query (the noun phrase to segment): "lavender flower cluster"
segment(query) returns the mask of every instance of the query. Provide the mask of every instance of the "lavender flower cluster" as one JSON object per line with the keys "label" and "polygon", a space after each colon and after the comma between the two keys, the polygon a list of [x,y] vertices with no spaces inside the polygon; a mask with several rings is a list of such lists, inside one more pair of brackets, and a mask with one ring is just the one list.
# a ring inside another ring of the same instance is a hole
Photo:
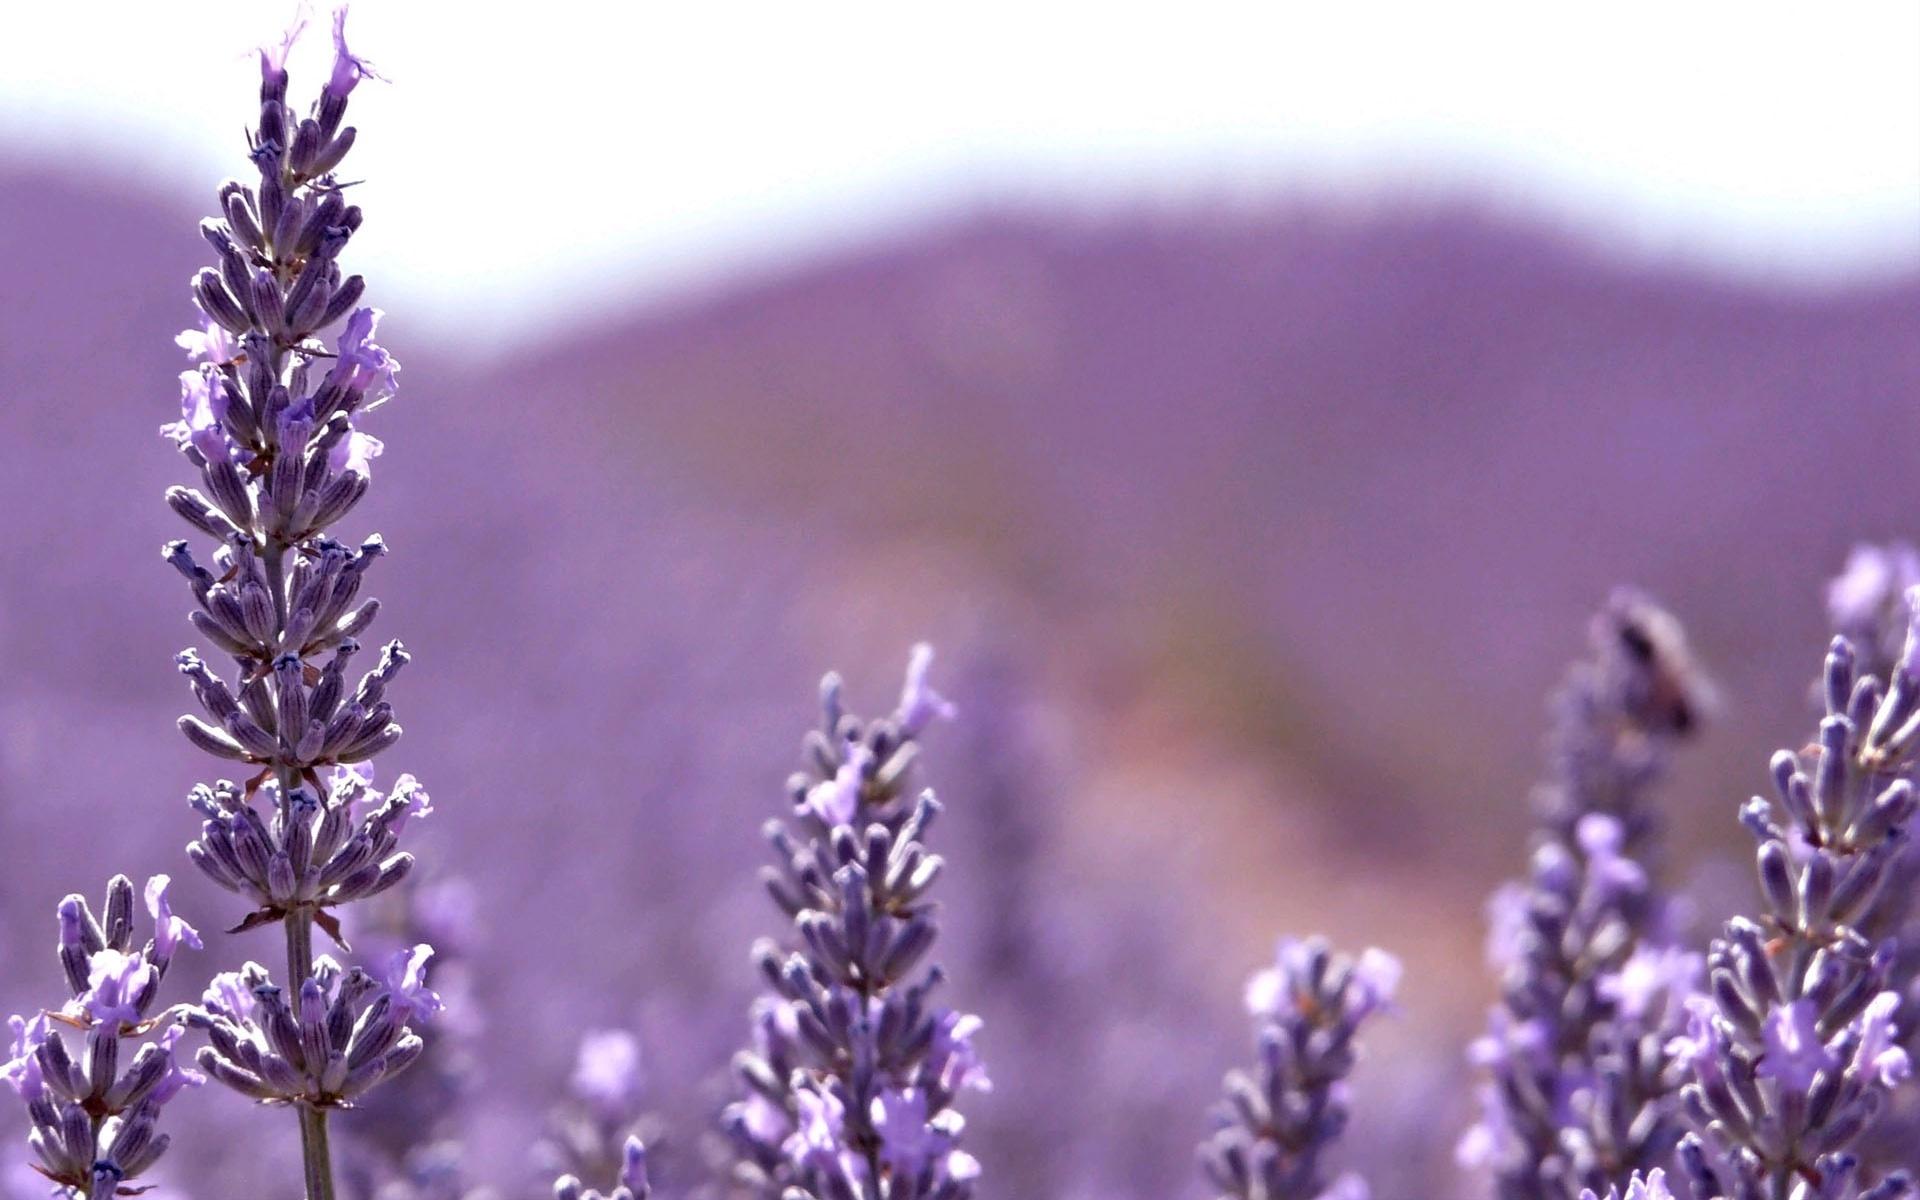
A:
{"label": "lavender flower cluster", "polygon": [[980,1166],[960,1145],[965,1120],[952,1106],[963,1090],[990,1086],[973,1042],[979,1019],[933,1002],[944,974],[922,966],[938,935],[929,891],[944,867],[924,842],[941,808],[929,791],[914,795],[909,783],[925,727],[953,710],[926,682],[932,650],[916,647],[898,708],[890,719],[865,721],[844,712],[839,678],[829,675],[822,684],[823,723],[804,740],[802,769],[789,782],[795,825],[772,823],[766,832],[779,860],[764,882],[795,934],[787,946],[768,939],[754,948],[754,960],[770,992],[753,1013],[753,1047],[735,1059],[743,1097],[726,1112],[726,1127],[737,1147],[736,1177],[756,1195],[844,1200],[966,1200]]}
{"label": "lavender flower cluster", "polygon": [[[375,535],[349,546],[330,532],[364,500],[381,444],[363,426],[395,393],[398,364],[374,339],[379,316],[339,261],[363,217],[339,171],[358,135],[344,120],[352,92],[374,72],[346,46],[344,8],[333,19],[333,69],[304,117],[288,103],[288,60],[301,25],[261,53],[259,112],[247,142],[254,180],[228,182],[202,231],[216,258],[190,285],[204,321],[179,340],[196,364],[182,375],[182,418],[164,428],[196,476],[167,502],[212,548],[204,564],[184,539],[164,549],[195,601],[189,620],[207,645],[176,660],[203,713],[179,721],[189,742],[243,775],[194,786],[188,801],[202,822],[187,859],[243,905],[229,933],[278,926],[285,942],[282,973],[252,960],[162,1003],[177,951],[203,942],[171,906],[166,875],[143,890],[152,933],[137,942],[135,885],[116,874],[98,914],[77,894],[59,903],[57,952],[68,998],[13,1020],[4,1077],[24,1103],[32,1165],[59,1195],[97,1200],[139,1192],[171,1140],[157,1125],[170,1101],[209,1079],[250,1100],[296,1113],[307,1199],[466,1200],[499,1195],[468,1172],[461,1123],[484,1031],[462,963],[472,891],[458,878],[422,885],[403,841],[434,804],[411,775],[381,785],[371,763],[401,738],[388,690],[409,656],[393,641],[354,679],[354,662],[380,608],[362,589],[385,544]],[[1772,759],[1772,794],[1738,810],[1757,847],[1758,905],[1703,946],[1691,936],[1684,899],[1663,890],[1658,786],[1672,751],[1697,731],[1713,700],[1677,620],[1638,592],[1616,593],[1593,623],[1590,648],[1558,693],[1526,872],[1493,896],[1489,953],[1500,995],[1468,1056],[1481,1077],[1481,1118],[1461,1139],[1457,1158],[1503,1200],[1671,1200],[1676,1182],[1692,1200],[1893,1200],[1912,1195],[1913,1141],[1887,1136],[1886,1116],[1911,1085],[1920,942],[1908,917],[1920,856],[1911,846],[1920,740],[1920,555],[1900,547],[1859,550],[1828,595],[1836,632],[1817,688],[1822,715],[1812,742]],[[780,818],[765,828],[776,859],[762,877],[782,924],[750,953],[761,987],[713,1136],[711,1174],[687,1193],[757,1200],[969,1200],[986,1171],[967,1141],[962,1101],[989,1088],[980,1017],[948,1001],[935,892],[946,862],[929,844],[943,807],[918,782],[924,734],[958,713],[929,683],[932,650],[914,648],[899,702],[885,718],[855,717],[829,674]],[[1220,1200],[1366,1200],[1369,1138],[1344,1147],[1363,1032],[1396,1003],[1401,963],[1377,948],[1348,957],[1318,938],[1287,938],[1245,991],[1256,1029],[1253,1065],[1231,1073],[1200,1150],[1201,1179]],[[556,1200],[648,1200],[651,1189],[651,1130],[638,1037],[591,1030],[538,1153]],[[344,1112],[378,1119],[346,1127],[338,1155],[329,1118]],[[316,928],[339,954],[316,954]]]}

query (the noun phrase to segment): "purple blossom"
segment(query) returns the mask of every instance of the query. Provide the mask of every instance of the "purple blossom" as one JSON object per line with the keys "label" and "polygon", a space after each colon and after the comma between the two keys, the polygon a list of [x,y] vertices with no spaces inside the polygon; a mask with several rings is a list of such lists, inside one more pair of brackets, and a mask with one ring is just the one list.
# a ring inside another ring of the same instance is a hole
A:
{"label": "purple blossom", "polygon": [[128,954],[112,948],[105,948],[94,953],[89,960],[88,990],[75,1001],[72,1012],[109,1025],[137,1023],[141,1018],[142,998],[157,982],[156,969],[139,953]]}
{"label": "purple blossom", "polygon": [[[231,333],[216,322],[206,319],[200,328],[186,330],[177,335],[175,340],[193,362],[223,366],[233,362],[240,350]],[[192,420],[190,413],[187,421]]]}
{"label": "purple blossom", "polygon": [[914,645],[909,661],[906,680],[894,721],[906,736],[916,737],[935,719],[952,719],[957,713],[955,706],[933,689],[927,681],[934,655],[933,647],[926,643]]}
{"label": "purple blossom", "polygon": [[915,797],[907,784],[918,753],[916,734],[941,703],[926,685],[927,652],[921,648],[910,663],[902,707],[895,719],[864,721],[843,710],[839,678],[828,675],[821,688],[823,721],[806,739],[802,769],[788,781],[796,822],[767,829],[779,863],[767,876],[768,890],[790,924],[785,944],[766,938],[754,948],[755,963],[773,991],[753,1006],[753,1047],[735,1059],[741,1095],[722,1115],[742,1189],[767,1200],[787,1200],[802,1194],[827,1200],[876,1195],[966,1200],[979,1166],[956,1145],[964,1125],[950,1106],[958,1091],[989,1086],[976,1049],[979,1018],[927,1002],[943,976],[924,963],[938,934],[929,890],[944,866],[923,841],[942,809],[927,792]]}
{"label": "purple blossom", "polygon": [[832,777],[815,784],[805,792],[803,807],[827,826],[844,826],[852,824],[858,812],[865,780],[873,765],[873,754],[867,747],[857,745],[849,747],[845,760]]}
{"label": "purple blossom", "polygon": [[234,448],[224,425],[227,403],[224,391],[202,370],[191,370],[180,374],[182,420],[161,426],[160,433],[182,449],[191,449],[210,462],[229,462],[234,456]]}
{"label": "purple blossom", "polygon": [[185,1088],[202,1086],[206,1081],[206,1076],[183,1065],[179,1058],[177,1043],[187,1034],[183,1025],[170,1025],[162,1032],[159,1044],[165,1057],[165,1072],[148,1097],[156,1104],[165,1104]]}
{"label": "purple blossom", "polygon": [[434,954],[433,947],[423,943],[395,953],[388,961],[383,980],[398,1020],[404,1022],[417,1018],[430,1018],[442,1009],[441,998],[427,985],[427,967]]}
{"label": "purple blossom", "polygon": [[643,1086],[641,1048],[637,1037],[625,1030],[595,1030],[583,1035],[570,1083],[571,1090],[598,1112],[618,1116],[628,1113],[637,1105]]}
{"label": "purple blossom", "polygon": [[1887,1175],[1875,1185],[1849,1146],[1869,1130],[1892,1090],[1909,1079],[1909,1062],[1896,1043],[1899,997],[1887,987],[1898,957],[1893,940],[1872,951],[1873,903],[1907,850],[1920,731],[1920,680],[1898,665],[1889,681],[1861,675],[1854,645],[1839,637],[1829,646],[1819,691],[1825,713],[1807,750],[1777,752],[1770,765],[1775,802],[1741,806],[1741,823],[1755,839],[1762,908],[1757,918],[1735,917],[1709,949],[1707,990],[1689,1002],[1689,1030],[1671,1044],[1690,1076],[1682,1092],[1684,1110],[1694,1128],[1679,1150],[1694,1192],[1702,1197],[1760,1195],[1780,1179],[1822,1180],[1821,1200],[1862,1195],[1881,1200],[1908,1194],[1903,1175]]}
{"label": "purple blossom", "polygon": [[1912,1064],[1908,1052],[1898,1044],[1900,1034],[1895,1020],[1901,1006],[1899,996],[1891,992],[1882,992],[1867,1004],[1862,1017],[1859,1043],[1855,1053],[1855,1061],[1861,1071],[1878,1080],[1882,1087],[1891,1089],[1908,1080],[1912,1074]]}
{"label": "purple blossom", "polygon": [[1665,1161],[1680,1134],[1662,1053],[1677,1032],[1690,960],[1671,943],[1672,904],[1651,889],[1647,865],[1659,823],[1647,800],[1671,745],[1692,732],[1711,699],[1676,621],[1644,597],[1626,590],[1615,594],[1591,626],[1591,655],[1574,666],[1555,700],[1548,777],[1536,792],[1537,824],[1526,882],[1502,885],[1490,906],[1489,960],[1500,973],[1501,1002],[1488,1017],[1488,1035],[1472,1044],[1470,1058],[1489,1073],[1481,1120],[1458,1145],[1460,1161],[1491,1169],[1502,1200],[1566,1200],[1578,1187],[1605,1188],[1622,1168],[1651,1168]]}
{"label": "purple blossom", "polygon": [[351,473],[364,478],[371,478],[370,463],[384,452],[384,444],[381,440],[355,430],[348,433],[337,442],[329,453],[328,470],[335,475]]}
{"label": "purple blossom", "polygon": [[983,1027],[983,1023],[978,1016],[945,1009],[935,1020],[933,1042],[928,1061],[930,1070],[947,1091],[955,1093],[971,1088],[982,1091],[992,1091],[992,1083],[973,1040]]}
{"label": "purple blossom", "polygon": [[815,1087],[804,1087],[794,1090],[795,1118],[794,1130],[786,1144],[786,1154],[795,1162],[832,1167],[840,1165],[845,1148],[844,1135],[846,1105],[833,1091]]}
{"label": "purple blossom", "polygon": [[1840,1058],[1821,1041],[1817,1026],[1817,1013],[1813,1004],[1805,999],[1775,1007],[1766,1018],[1763,1033],[1765,1052],[1755,1071],[1759,1076],[1778,1080],[1786,1088],[1803,1093],[1811,1090],[1816,1076],[1837,1066]]}
{"label": "purple blossom", "polygon": [[1600,978],[1598,985],[1600,995],[1617,1005],[1622,1015],[1631,1021],[1643,1022],[1652,1017],[1654,1025],[1663,1025],[1678,1017],[1686,999],[1699,989],[1704,971],[1704,960],[1701,955],[1673,946],[1653,946],[1642,944],[1636,948],[1619,970]]}
{"label": "purple blossom", "polygon": [[47,1015],[43,1012],[35,1015],[31,1019],[16,1015],[9,1018],[12,1037],[9,1060],[0,1069],[0,1077],[13,1087],[22,1099],[31,1102],[45,1095],[44,1080],[38,1054],[40,1047],[48,1037]]}
{"label": "purple blossom", "polygon": [[196,950],[203,949],[199,933],[182,918],[173,914],[167,896],[171,878],[163,874],[151,877],[146,885],[144,896],[147,909],[154,922],[155,953],[158,961],[164,963],[172,959],[176,947],[183,944]]}
{"label": "purple blossom", "polygon": [[367,411],[382,404],[397,392],[399,365],[386,350],[372,341],[383,312],[371,307],[355,310],[336,341],[337,359],[327,378],[330,383],[362,399],[356,404],[359,411]]}
{"label": "purple blossom", "polygon": [[332,72],[325,86],[326,96],[336,101],[344,101],[362,78],[381,78],[372,69],[370,63],[350,52],[347,46],[344,31],[348,8],[343,4],[336,10],[333,21],[333,39],[335,60]]}
{"label": "purple blossom", "polygon": [[1226,1081],[1227,1102],[1213,1114],[1214,1134],[1201,1146],[1201,1165],[1222,1200],[1314,1200],[1328,1189],[1321,1158],[1344,1128],[1347,1075],[1354,1065],[1354,1041],[1361,1026],[1388,1004],[1402,973],[1397,959],[1373,949],[1354,960],[1335,955],[1322,939],[1282,938],[1277,945],[1275,965],[1257,972],[1246,987],[1246,1006],[1256,1018],[1258,1055],[1254,1071],[1232,1071]]}

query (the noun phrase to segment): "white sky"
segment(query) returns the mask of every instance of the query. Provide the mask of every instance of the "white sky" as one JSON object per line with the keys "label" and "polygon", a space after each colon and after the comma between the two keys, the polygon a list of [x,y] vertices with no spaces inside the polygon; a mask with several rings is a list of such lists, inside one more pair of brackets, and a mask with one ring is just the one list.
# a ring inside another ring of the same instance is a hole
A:
{"label": "white sky", "polygon": [[[1098,209],[1294,195],[1477,194],[1571,218],[1634,249],[1828,281],[1886,274],[1920,266],[1920,4],[1914,0],[1404,3],[1046,3],[1042,0],[810,3],[359,0],[350,38],[394,83],[362,85],[352,112],[364,135],[352,160],[370,220],[353,253],[390,307],[421,305],[440,327],[488,337],[593,314],[614,298],[680,296],[710,280],[765,270],[986,202],[1065,201]],[[246,48],[276,33],[286,4],[256,0],[92,0],[11,6],[0,20],[0,143],[73,158],[119,157],[185,202],[205,202],[221,176],[244,171],[240,140],[256,76]],[[325,9],[294,64],[296,100],[317,86],[326,61]]]}

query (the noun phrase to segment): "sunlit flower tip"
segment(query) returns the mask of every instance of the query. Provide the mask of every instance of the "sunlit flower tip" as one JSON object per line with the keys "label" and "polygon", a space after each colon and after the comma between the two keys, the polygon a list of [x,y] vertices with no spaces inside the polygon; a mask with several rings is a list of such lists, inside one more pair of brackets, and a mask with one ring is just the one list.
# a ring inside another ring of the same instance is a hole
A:
{"label": "sunlit flower tip", "polygon": [[1244,992],[1244,1003],[1249,1014],[1260,1017],[1277,1011],[1286,998],[1287,988],[1286,979],[1277,967],[1268,967],[1260,970],[1250,977]]}
{"label": "sunlit flower tip", "polygon": [[1817,1075],[1838,1065],[1838,1057],[1820,1038],[1817,1027],[1817,1013],[1811,1001],[1800,1000],[1784,1005],[1776,1005],[1766,1019],[1762,1033],[1765,1051],[1756,1069],[1756,1074],[1777,1080],[1782,1086],[1795,1092],[1803,1093],[1811,1089]]}
{"label": "sunlit flower tip", "polygon": [[639,1138],[629,1136],[624,1144],[619,1181],[625,1187],[636,1194],[643,1194],[649,1190],[645,1147]]}
{"label": "sunlit flower tip", "polygon": [[56,909],[60,946],[64,949],[75,949],[84,950],[85,938],[85,902],[79,895],[68,895],[59,902]]}
{"label": "sunlit flower tip", "polygon": [[89,961],[88,990],[75,1000],[80,1010],[100,1023],[112,1025],[137,1022],[140,1018],[139,997],[152,981],[155,969],[139,954],[125,954],[110,947],[94,952]]}
{"label": "sunlit flower tip", "polygon": [[981,1091],[992,1091],[992,1083],[973,1039],[985,1026],[978,1015],[947,1010],[936,1020],[934,1038],[930,1053],[931,1060],[937,1064],[937,1073],[947,1091],[956,1092],[970,1088]]}
{"label": "sunlit flower tip", "polygon": [[1856,1060],[1866,1072],[1877,1078],[1883,1087],[1892,1088],[1907,1080],[1913,1074],[1909,1054],[1895,1042],[1899,1034],[1894,1021],[1901,1003],[1899,996],[1892,992],[1882,992],[1869,1002],[1862,1016],[1862,1025]]}
{"label": "sunlit flower tip", "polygon": [[347,46],[344,30],[348,9],[344,4],[335,10],[333,21],[333,37],[335,61],[331,75],[325,87],[327,93],[337,99],[345,98],[362,78],[380,78],[369,62],[351,53]]}
{"label": "sunlit flower tip", "polygon": [[944,1164],[944,1172],[948,1179],[961,1183],[968,1183],[977,1179],[981,1173],[980,1163],[975,1157],[963,1151],[954,1150],[947,1155]]}
{"label": "sunlit flower tip", "polygon": [[786,1146],[789,1157],[802,1160],[835,1155],[840,1150],[845,1111],[844,1103],[830,1092],[812,1088],[801,1088],[793,1093],[795,1104],[795,1129]]}
{"label": "sunlit flower tip", "polygon": [[956,707],[928,685],[927,679],[935,653],[929,643],[918,643],[912,649],[896,720],[901,730],[909,736],[915,736],[935,719],[952,719],[956,714]]}
{"label": "sunlit flower tip", "polygon": [[1510,881],[1498,887],[1487,902],[1486,911],[1488,930],[1484,951],[1487,963],[1497,971],[1503,971],[1520,960],[1523,954],[1526,934],[1530,927],[1529,916],[1530,898],[1526,888],[1519,883]]}
{"label": "sunlit flower tip", "polygon": [[1590,857],[1610,857],[1619,853],[1624,841],[1624,831],[1619,821],[1613,817],[1600,813],[1588,813],[1580,819],[1576,827],[1576,839],[1583,852]]}
{"label": "sunlit flower tip", "polygon": [[1364,1009],[1369,1011],[1390,1004],[1404,974],[1404,967],[1398,958],[1380,949],[1369,947],[1361,953],[1353,970],[1353,981],[1360,991]]}
{"label": "sunlit flower tip", "polygon": [[441,998],[427,986],[427,968],[434,952],[432,947],[423,943],[395,953],[389,960],[384,980],[395,1008],[400,1011],[403,1019],[411,1015],[431,1017],[442,1009]]}
{"label": "sunlit flower tip", "polygon": [[614,1115],[624,1113],[636,1103],[643,1086],[641,1048],[637,1038],[626,1030],[594,1030],[582,1037],[570,1085],[573,1092],[597,1110]]}

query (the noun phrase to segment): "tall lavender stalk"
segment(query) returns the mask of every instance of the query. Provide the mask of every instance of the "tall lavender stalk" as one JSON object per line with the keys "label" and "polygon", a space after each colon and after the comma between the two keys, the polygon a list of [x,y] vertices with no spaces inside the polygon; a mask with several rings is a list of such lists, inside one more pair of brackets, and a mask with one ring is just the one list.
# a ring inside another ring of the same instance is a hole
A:
{"label": "tall lavender stalk", "polygon": [[1215,1115],[1216,1132],[1201,1146],[1202,1169],[1222,1200],[1366,1200],[1369,1191],[1362,1177],[1348,1174],[1329,1186],[1321,1158],[1343,1132],[1347,1121],[1345,1081],[1356,1061],[1355,1036],[1363,1024],[1390,1001],[1402,971],[1397,959],[1371,947],[1354,960],[1335,955],[1323,941],[1282,940],[1275,965],[1256,974],[1247,987],[1247,1006],[1258,1022],[1258,1060],[1254,1070],[1230,1072],[1225,1083],[1227,1101]]}
{"label": "tall lavender stalk", "polygon": [[[397,955],[382,978],[314,955],[314,927],[340,940],[336,908],[391,888],[408,874],[412,858],[394,848],[408,821],[429,811],[427,794],[407,775],[376,791],[370,761],[401,736],[384,692],[408,657],[395,641],[353,690],[346,675],[378,603],[357,600],[367,568],[386,551],[377,536],[352,550],[327,534],[367,493],[370,461],[382,448],[358,424],[394,393],[397,363],[373,341],[378,311],[355,307],[364,289],[360,276],[343,276],[337,259],[362,220],[337,173],[357,135],[343,121],[351,91],[371,71],[345,44],[343,8],[334,19],[334,66],[309,117],[298,118],[287,102],[286,56],[301,28],[262,52],[259,119],[249,141],[258,183],[227,182],[219,191],[221,216],[200,227],[218,260],[192,280],[205,326],[180,338],[199,366],[183,375],[183,420],[164,429],[195,469],[203,488],[173,487],[168,504],[199,532],[219,542],[206,569],[182,540],[166,547],[166,559],[188,580],[198,607],[189,617],[201,636],[232,661],[231,682],[191,649],[178,662],[208,718],[182,717],[187,738],[214,757],[246,766],[245,780],[196,787],[190,802],[205,820],[188,856],[211,878],[253,905],[236,931],[276,922],[284,931],[287,982],[278,986],[258,963],[217,978],[193,1018],[209,1039],[198,1060],[215,1079],[251,1098],[291,1105],[299,1118],[308,1200],[333,1200],[327,1115],[411,1062],[422,1050],[408,1018],[438,1007],[423,977],[431,949],[420,945]],[[319,335],[344,320],[330,351]]]}
{"label": "tall lavender stalk", "polygon": [[1501,997],[1471,1055],[1492,1077],[1482,1092],[1483,1118],[1459,1145],[1462,1164],[1491,1167],[1501,1200],[1571,1200],[1584,1188],[1599,1188],[1665,1161],[1679,1136],[1665,1049],[1700,971],[1700,959],[1675,946],[1666,900],[1652,888],[1649,867],[1660,822],[1647,800],[1672,744],[1694,729],[1703,694],[1678,623],[1643,597],[1625,590],[1613,596],[1592,627],[1592,657],[1576,665],[1556,698],[1549,776],[1534,797],[1539,820],[1528,881],[1502,887],[1491,905],[1490,955],[1502,972]]}
{"label": "tall lavender stalk", "polygon": [[[1860,673],[1887,679],[1900,663],[1909,622],[1908,592],[1920,583],[1920,552],[1902,542],[1883,546],[1859,545],[1850,554],[1843,572],[1828,585],[1827,606],[1831,629],[1855,648]],[[1920,1027],[1920,844],[1910,836],[1900,851],[1877,903],[1853,921],[1855,928],[1874,942],[1893,941],[1897,946],[1887,988],[1903,998],[1895,1023],[1904,1047],[1912,1054]],[[1920,1142],[1920,1097],[1907,1092],[1862,1141],[1859,1149],[1864,1163],[1885,1165],[1913,1159],[1911,1147]]]}
{"label": "tall lavender stalk", "polygon": [[[170,1139],[156,1129],[162,1107],[184,1087],[203,1083],[205,1078],[178,1065],[175,1045],[184,1031],[175,1011],[155,1012],[162,984],[179,946],[201,947],[197,932],[169,909],[167,876],[154,876],[145,889],[145,904],[153,920],[153,936],[142,945],[134,936],[135,891],[123,874],[109,881],[102,917],[97,919],[81,895],[69,895],[58,905],[58,955],[72,998],[59,1008],[11,1018],[13,1040],[10,1059],[0,1071],[26,1104],[34,1168],[66,1196],[98,1200],[145,1189],[131,1184],[165,1152]],[[159,1037],[141,1044],[128,1063],[122,1047],[158,1030]],[[67,1046],[69,1035],[79,1040],[79,1055]]]}
{"label": "tall lavender stalk", "polygon": [[1889,1200],[1915,1191],[1904,1172],[1869,1181],[1851,1148],[1912,1071],[1897,1023],[1902,998],[1889,987],[1900,948],[1896,938],[1873,936],[1873,914],[1905,851],[1915,810],[1915,752],[1920,743],[1920,589],[1913,590],[1905,647],[1886,681],[1859,671],[1852,643],[1837,637],[1830,646],[1823,675],[1824,718],[1810,746],[1777,752],[1770,767],[1775,800],[1755,798],[1741,808],[1741,822],[1755,838],[1763,907],[1756,919],[1734,918],[1710,948],[1707,992],[1691,1000],[1689,1031],[1676,1045],[1686,1066],[1685,1112],[1693,1128],[1680,1154],[1696,1200]]}
{"label": "tall lavender stalk", "polygon": [[914,651],[900,705],[891,719],[863,721],[843,711],[839,678],[829,675],[822,685],[824,724],[804,741],[803,768],[790,782],[794,824],[772,822],[767,831],[780,863],[767,874],[767,887],[792,926],[787,945],[765,939],[753,955],[770,992],[754,1009],[754,1047],[735,1058],[743,1096],[723,1117],[735,1154],[735,1179],[749,1194],[776,1200],[966,1200],[980,1168],[959,1146],[964,1121],[950,1105],[963,1089],[988,1085],[972,1043],[978,1019],[931,1002],[942,972],[919,969],[938,933],[929,892],[943,865],[923,844],[939,809],[930,792],[914,797],[907,786],[923,729],[951,709],[925,682],[932,652],[923,645]]}

